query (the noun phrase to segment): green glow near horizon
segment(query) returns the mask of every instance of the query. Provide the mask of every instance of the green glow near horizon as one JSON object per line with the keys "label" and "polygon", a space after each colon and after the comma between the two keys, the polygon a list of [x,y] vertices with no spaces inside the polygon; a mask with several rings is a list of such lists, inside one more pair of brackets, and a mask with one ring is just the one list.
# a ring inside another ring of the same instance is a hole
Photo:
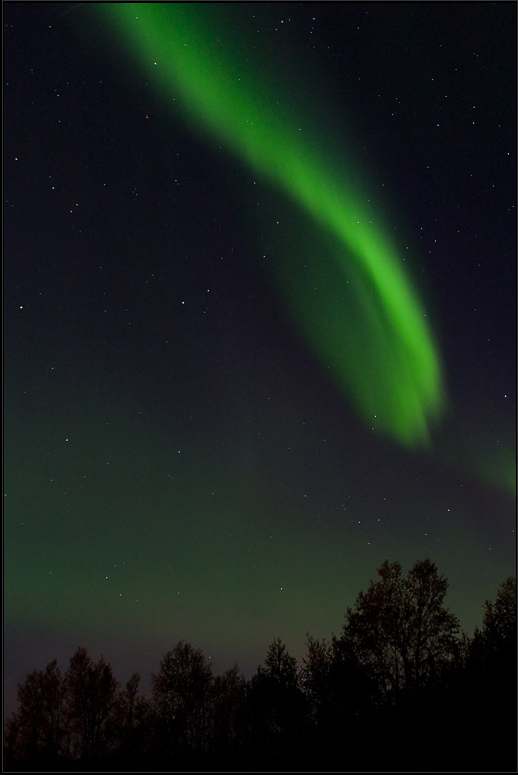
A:
{"label": "green glow near horizon", "polygon": [[[229,150],[311,216],[310,232],[321,230],[332,237],[336,248],[326,264],[336,282],[314,304],[310,304],[309,281],[301,265],[290,256],[279,273],[289,306],[319,357],[330,367],[339,385],[344,388],[361,416],[369,423],[376,417],[376,428],[407,445],[427,441],[430,422],[438,416],[444,403],[441,372],[436,346],[418,299],[397,252],[387,234],[378,227],[362,193],[335,170],[343,157],[337,150],[337,165],[328,159],[328,136],[311,140],[300,129],[301,123],[290,109],[287,88],[281,93],[279,85],[264,75],[265,66],[253,69],[248,56],[239,53],[225,28],[217,29],[219,9],[202,4],[150,4],[110,4],[98,6],[100,12],[108,15],[112,27],[139,57],[165,100],[197,128],[214,140],[227,144]],[[357,313],[339,307],[345,303],[338,291],[352,275],[357,298],[350,300]],[[316,247],[308,274],[318,275],[321,258]],[[347,324],[349,331],[339,329]]]}

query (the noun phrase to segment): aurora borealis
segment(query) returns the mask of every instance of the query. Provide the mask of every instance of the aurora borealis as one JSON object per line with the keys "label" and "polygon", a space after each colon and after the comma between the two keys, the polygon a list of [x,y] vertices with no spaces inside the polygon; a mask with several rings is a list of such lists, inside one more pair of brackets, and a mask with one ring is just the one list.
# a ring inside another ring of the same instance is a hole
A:
{"label": "aurora borealis", "polygon": [[516,276],[514,4],[319,4],[115,5],[7,3],[5,14],[5,462],[5,667],[8,704],[20,675],[54,657],[64,660],[79,643],[112,660],[119,675],[136,668],[149,677],[161,653],[184,637],[211,654],[218,670],[238,659],[245,672],[255,668],[273,636],[282,637],[294,654],[302,653],[307,631],[319,637],[339,629],[344,611],[386,558],[408,565],[429,555],[450,580],[449,603],[468,630],[480,622],[480,607],[515,564]]}
{"label": "aurora borealis", "polygon": [[[437,414],[442,402],[441,375],[436,351],[423,312],[403,270],[401,260],[387,236],[375,225],[380,215],[366,210],[366,202],[348,184],[347,178],[338,178],[313,149],[326,145],[326,137],[314,142],[303,136],[304,117],[289,116],[288,84],[266,84],[259,81],[265,65],[259,58],[252,73],[247,57],[237,55],[233,38],[225,39],[225,6],[186,4],[119,4],[99,6],[100,13],[109,15],[115,29],[122,32],[130,52],[138,51],[151,79],[160,85],[163,99],[172,107],[172,95],[195,126],[199,125],[224,142],[260,174],[280,187],[338,240],[333,257],[336,268],[338,288],[352,275],[355,295],[350,301],[339,297],[329,299],[328,310],[318,309],[312,314],[310,301],[298,282],[301,262],[284,258],[291,270],[284,272],[287,296],[298,304],[300,318],[307,321],[309,336],[337,373],[340,382],[346,385],[366,420],[376,417],[378,426],[407,444],[427,436],[428,415]],[[342,306],[357,304],[357,314],[330,327],[327,318],[343,315]],[[318,281],[322,259],[315,244],[311,261]],[[343,342],[351,328],[359,331],[349,338],[349,348]]]}

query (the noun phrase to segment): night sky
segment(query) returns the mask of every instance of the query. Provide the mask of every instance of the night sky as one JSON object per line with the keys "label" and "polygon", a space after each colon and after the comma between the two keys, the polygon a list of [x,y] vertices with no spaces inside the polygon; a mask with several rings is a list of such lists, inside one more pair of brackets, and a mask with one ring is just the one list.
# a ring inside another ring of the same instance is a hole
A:
{"label": "night sky", "polygon": [[[340,629],[344,612],[386,558],[408,565],[428,555],[450,579],[449,604],[469,632],[481,619],[481,605],[515,567],[516,283],[516,134],[515,3],[457,3],[271,3],[186,7],[204,34],[188,40],[192,71],[173,57],[177,7],[166,7],[160,32],[147,38],[147,54],[156,44],[159,59],[147,66],[136,43],[116,25],[109,9],[86,4],[7,3],[5,7],[4,158],[5,404],[5,662],[8,705],[17,681],[55,656],[64,664],[78,644],[110,658],[120,679],[134,669],[148,676],[164,652],[182,638],[206,650],[218,671],[237,661],[246,673],[257,667],[270,640],[279,635],[297,657],[303,653],[306,633],[324,637]],[[398,303],[387,313],[384,290],[376,287],[389,241],[427,335],[417,337],[417,321],[398,329]],[[369,270],[337,234],[353,207],[369,208],[384,238]],[[266,125],[260,154],[240,150],[243,105],[256,99],[257,122]],[[221,97],[203,73],[203,59],[212,45],[221,54],[223,90]],[[415,399],[427,362],[419,359],[428,346],[437,370],[433,390]],[[230,127],[218,135],[203,112],[207,106]],[[137,6],[116,13],[139,16]],[[341,201],[342,182],[352,196]]]}

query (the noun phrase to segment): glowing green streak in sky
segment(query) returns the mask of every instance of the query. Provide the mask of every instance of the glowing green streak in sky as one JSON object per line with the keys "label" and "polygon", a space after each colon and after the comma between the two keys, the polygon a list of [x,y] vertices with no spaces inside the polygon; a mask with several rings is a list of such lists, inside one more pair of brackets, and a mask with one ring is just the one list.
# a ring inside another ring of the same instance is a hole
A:
{"label": "glowing green streak in sky", "polygon": [[[181,110],[192,124],[227,146],[259,174],[279,188],[335,238],[338,248],[333,260],[344,284],[354,264],[362,282],[362,294],[366,294],[360,319],[356,319],[361,347],[355,347],[357,358],[351,358],[351,348],[343,350],[335,329],[331,339],[326,339],[326,326],[321,327],[322,304],[314,313],[299,302],[307,296],[301,291],[298,307],[304,329],[320,357],[329,361],[340,384],[346,387],[361,415],[370,421],[375,414],[378,428],[406,444],[427,440],[429,421],[440,412],[443,401],[440,368],[434,343],[416,295],[388,236],[375,226],[359,192],[350,186],[298,128],[302,125],[295,115],[286,116],[287,94],[280,94],[278,85],[260,77],[230,40],[225,41],[225,28],[218,38],[219,9],[201,4],[111,4],[98,6],[101,13],[108,13],[114,27],[127,42],[132,52],[138,54],[165,99]],[[296,294],[297,278],[284,280],[287,295]],[[295,265],[294,272],[304,272],[302,265]],[[333,317],[334,309],[327,309],[327,315]],[[326,145],[327,137],[318,141]],[[309,95],[310,108],[315,108]]]}

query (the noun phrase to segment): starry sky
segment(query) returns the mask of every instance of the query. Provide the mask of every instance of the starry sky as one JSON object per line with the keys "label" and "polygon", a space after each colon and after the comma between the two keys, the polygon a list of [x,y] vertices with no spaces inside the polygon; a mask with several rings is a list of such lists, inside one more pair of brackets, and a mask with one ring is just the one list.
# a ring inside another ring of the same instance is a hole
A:
{"label": "starry sky", "polygon": [[[206,39],[228,64],[222,80],[258,104],[258,119],[279,128],[273,153],[267,142],[262,156],[239,150],[239,99],[227,134],[211,130],[206,103],[220,116],[229,100],[225,92],[185,90],[163,77],[168,60],[167,24],[163,25],[157,77],[106,11],[93,3],[7,3],[5,7],[4,162],[5,398],[5,659],[7,704],[12,703],[17,680],[55,656],[63,663],[79,644],[112,660],[118,675],[156,670],[162,653],[183,638],[206,650],[219,671],[237,660],[245,673],[255,669],[272,637],[281,636],[296,656],[303,654],[306,632],[323,637],[340,628],[344,611],[386,558],[408,565],[428,555],[450,579],[449,604],[469,632],[481,619],[481,603],[515,567],[516,281],[516,140],[515,5],[511,3],[242,3],[194,8]],[[376,277],[387,255],[375,255],[368,280],[336,236],[353,203],[372,210],[419,313],[407,336],[424,326],[416,352],[398,356],[404,333],[384,319],[383,336],[370,337],[368,312],[378,316]],[[441,399],[426,419],[425,442],[389,420],[391,395],[408,395],[407,379],[420,380],[424,347],[433,355]],[[330,195],[330,171],[353,194],[344,200]],[[314,193],[311,159],[328,159],[318,174],[319,196]],[[298,186],[287,160],[306,159]],[[201,52],[190,39],[193,73]]]}

